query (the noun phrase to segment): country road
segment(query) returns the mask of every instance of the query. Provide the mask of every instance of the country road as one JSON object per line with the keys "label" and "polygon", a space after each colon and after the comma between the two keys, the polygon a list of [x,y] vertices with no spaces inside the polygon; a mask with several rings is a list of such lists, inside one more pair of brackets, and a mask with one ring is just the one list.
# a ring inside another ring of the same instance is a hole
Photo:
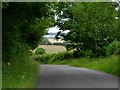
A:
{"label": "country road", "polygon": [[104,73],[99,71],[91,70],[83,68],[73,67],[66,65],[49,65],[45,64],[47,65],[41,65],[40,74],[37,84],[36,88],[118,88],[118,79],[117,77],[110,74]]}

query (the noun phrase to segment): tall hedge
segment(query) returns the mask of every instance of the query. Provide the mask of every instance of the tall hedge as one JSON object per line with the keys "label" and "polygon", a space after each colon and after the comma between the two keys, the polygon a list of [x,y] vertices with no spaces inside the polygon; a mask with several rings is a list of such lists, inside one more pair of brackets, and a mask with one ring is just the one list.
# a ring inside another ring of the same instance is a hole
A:
{"label": "tall hedge", "polygon": [[28,50],[32,48],[32,49],[35,48],[41,39],[43,35],[44,34],[46,29],[47,29],[51,23],[52,18],[50,17],[51,13],[49,5],[51,3],[42,3],[34,2],[36,3],[26,2],[11,2],[7,3],[6,2],[2,3],[2,23],[2,45],[3,57],[2,61],[4,62],[8,62],[12,61],[17,60],[22,57],[26,54],[29,54]]}

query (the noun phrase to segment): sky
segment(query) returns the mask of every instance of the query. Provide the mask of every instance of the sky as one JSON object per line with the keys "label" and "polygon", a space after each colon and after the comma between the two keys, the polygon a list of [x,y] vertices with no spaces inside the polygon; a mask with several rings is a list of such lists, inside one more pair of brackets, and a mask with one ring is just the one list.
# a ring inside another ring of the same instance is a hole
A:
{"label": "sky", "polygon": [[60,31],[58,27],[56,26],[54,27],[52,27],[48,29],[48,33],[56,33]]}
{"label": "sky", "polygon": [[[63,30],[59,30],[61,29],[56,26],[54,27],[52,27],[48,29],[48,33],[56,33]],[[71,30],[66,30],[64,31],[63,32],[63,33],[67,33]]]}

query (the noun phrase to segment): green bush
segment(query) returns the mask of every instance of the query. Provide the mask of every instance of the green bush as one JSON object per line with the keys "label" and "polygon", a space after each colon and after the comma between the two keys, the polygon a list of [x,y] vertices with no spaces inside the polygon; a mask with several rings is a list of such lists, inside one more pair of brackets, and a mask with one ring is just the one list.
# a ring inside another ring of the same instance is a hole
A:
{"label": "green bush", "polygon": [[47,64],[47,62],[51,59],[52,55],[48,54],[44,54],[42,55],[36,55],[32,56],[32,59],[37,61],[41,63]]}
{"label": "green bush", "polygon": [[85,52],[85,56],[88,57],[94,57],[94,55],[92,51],[93,50],[89,50]]}
{"label": "green bush", "polygon": [[73,52],[60,52],[56,54],[47,54],[39,55],[35,55],[34,54],[33,59],[39,61],[41,63],[45,63],[43,64],[47,63],[45,64],[56,61],[61,61],[65,59],[68,59],[73,58]]}
{"label": "green bush", "polygon": [[106,55],[106,48],[102,47],[98,47],[96,50],[96,52],[94,54],[95,57],[105,57]]}
{"label": "green bush", "polygon": [[73,57],[76,58],[85,57],[85,51],[81,50],[82,51],[74,51],[73,53]]}
{"label": "green bush", "polygon": [[35,51],[35,54],[44,54],[45,53],[45,49],[41,48],[37,48]]}
{"label": "green bush", "polygon": [[57,61],[61,61],[65,59],[68,59],[73,58],[73,53],[71,52],[59,52],[61,53],[54,54],[50,61],[51,62]]}
{"label": "green bush", "polygon": [[106,47],[106,52],[107,56],[114,55],[112,54],[119,55],[120,53],[120,42],[118,41],[114,41]]}
{"label": "green bush", "polygon": [[64,54],[64,58],[67,59],[73,58],[73,52],[65,52]]}
{"label": "green bush", "polygon": [[64,59],[64,53],[57,53],[59,54],[55,54],[51,59],[51,61],[60,61]]}

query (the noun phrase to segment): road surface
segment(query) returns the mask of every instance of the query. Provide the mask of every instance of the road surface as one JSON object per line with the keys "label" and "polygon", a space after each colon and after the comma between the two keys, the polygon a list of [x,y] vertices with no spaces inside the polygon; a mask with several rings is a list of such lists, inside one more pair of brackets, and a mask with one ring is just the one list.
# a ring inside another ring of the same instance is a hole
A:
{"label": "road surface", "polygon": [[37,83],[37,88],[118,88],[118,77],[114,76],[110,74],[104,73],[99,71],[91,70],[83,68],[74,67],[66,65],[41,65],[40,70],[40,76]]}

